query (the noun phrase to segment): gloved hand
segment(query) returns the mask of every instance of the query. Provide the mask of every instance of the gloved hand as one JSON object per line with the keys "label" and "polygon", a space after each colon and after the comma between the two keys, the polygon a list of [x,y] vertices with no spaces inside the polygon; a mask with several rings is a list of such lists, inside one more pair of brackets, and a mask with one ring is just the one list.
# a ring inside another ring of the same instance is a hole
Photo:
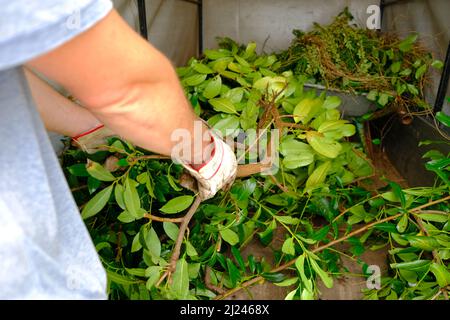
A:
{"label": "gloved hand", "polygon": [[231,147],[227,144],[219,137],[211,131],[210,132],[214,146],[210,160],[197,170],[193,169],[191,165],[182,161],[180,161],[183,166],[188,173],[197,180],[197,186],[200,197],[204,200],[211,198],[221,189],[225,189],[231,186],[236,176],[237,170],[237,162],[236,157]]}
{"label": "gloved hand", "polygon": [[115,135],[111,130],[107,128],[103,125],[100,125],[90,130],[80,134],[72,138],[73,143],[82,150],[90,154],[100,151],[104,150],[108,150],[106,146],[107,144],[107,138]]}

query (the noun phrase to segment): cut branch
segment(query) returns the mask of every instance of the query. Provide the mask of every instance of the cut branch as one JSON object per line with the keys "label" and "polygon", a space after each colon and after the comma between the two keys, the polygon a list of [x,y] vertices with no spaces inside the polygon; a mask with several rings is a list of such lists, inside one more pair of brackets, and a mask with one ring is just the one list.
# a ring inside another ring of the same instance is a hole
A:
{"label": "cut branch", "polygon": [[144,218],[146,218],[153,221],[164,222],[182,223],[184,220],[184,218],[183,217],[179,218],[169,218],[156,216],[149,213],[145,214],[144,213]]}
{"label": "cut branch", "polygon": [[156,285],[158,287],[167,276],[170,282],[170,277],[172,273],[176,271],[176,265],[180,255],[182,243],[183,243],[184,235],[187,229],[189,223],[193,216],[197,210],[202,200],[201,197],[197,196],[187,213],[182,219],[183,220],[179,230],[178,236],[172,254],[169,264],[165,273],[161,277]]}

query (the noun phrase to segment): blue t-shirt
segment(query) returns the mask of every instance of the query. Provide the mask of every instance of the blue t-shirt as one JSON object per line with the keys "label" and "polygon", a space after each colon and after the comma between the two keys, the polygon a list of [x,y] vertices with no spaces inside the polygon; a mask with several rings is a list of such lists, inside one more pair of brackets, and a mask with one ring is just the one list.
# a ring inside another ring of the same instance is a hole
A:
{"label": "blue t-shirt", "polygon": [[20,0],[0,0],[0,277],[0,299],[106,299],[106,275],[75,203],[45,129],[33,102],[21,65],[29,60],[53,49],[86,30],[107,15],[113,4],[108,0],[42,0],[38,1]]}

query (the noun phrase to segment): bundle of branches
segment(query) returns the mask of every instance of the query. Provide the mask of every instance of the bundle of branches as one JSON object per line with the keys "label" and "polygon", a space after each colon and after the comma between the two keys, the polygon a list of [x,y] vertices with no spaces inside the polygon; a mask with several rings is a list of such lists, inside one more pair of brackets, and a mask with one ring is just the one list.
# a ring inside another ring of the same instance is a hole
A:
{"label": "bundle of branches", "polygon": [[423,91],[427,82],[426,73],[430,67],[440,69],[443,65],[441,61],[433,59],[432,55],[417,41],[418,34],[412,34],[402,40],[394,34],[388,33],[381,33],[370,29],[360,28],[352,22],[353,18],[346,8],[342,13],[338,15],[330,25],[323,26],[316,23],[311,32],[294,31],[295,38],[288,49],[277,55],[281,62],[280,70],[292,70],[297,74],[303,74],[309,77],[311,81],[319,83],[329,88],[347,91],[351,93],[367,94],[369,100],[376,102],[377,106],[384,109],[371,117],[373,118],[395,110],[402,115],[417,115],[430,113],[431,109],[424,99]]}
{"label": "bundle of branches", "polygon": [[[231,188],[202,203],[192,191],[181,187],[182,168],[166,157],[152,154],[116,137],[109,139],[106,151],[88,154],[71,147],[63,154],[63,165],[75,197],[108,275],[108,290],[111,299],[220,299],[257,282],[270,281],[290,288],[287,299],[313,299],[319,296],[318,282],[322,281],[327,287],[333,287],[333,276],[342,273],[339,261],[341,252],[332,248],[338,243],[347,242],[353,247],[352,254],[359,255],[370,245],[397,247],[396,242],[406,249],[393,251],[393,276],[381,284],[388,287],[383,294],[368,292],[371,297],[429,298],[447,295],[446,287],[450,282],[450,275],[444,263],[449,259],[448,212],[448,186],[404,190],[392,183],[391,188],[375,193],[359,188],[355,183],[372,175],[373,170],[357,142],[349,140],[355,133],[355,126],[342,118],[338,108],[341,102],[339,98],[304,90],[302,79],[291,72],[276,73],[280,64],[275,55],[256,55],[254,42],[242,47],[229,40],[219,50],[206,50],[203,59],[193,59],[178,72],[186,94],[198,114],[237,146],[237,156],[243,163],[239,165],[238,177]],[[271,245],[276,229],[285,229],[281,246],[274,247],[272,264],[263,257],[241,254],[246,245],[255,238],[265,246]],[[448,158],[434,151],[431,166],[441,177],[447,174]],[[420,225],[413,221],[418,215],[425,221]],[[426,253],[430,250],[435,250],[436,259]],[[279,150],[280,162],[273,161]],[[114,169],[104,164],[114,162]],[[365,224],[355,229],[355,223]],[[409,283],[418,283],[411,289]]]}

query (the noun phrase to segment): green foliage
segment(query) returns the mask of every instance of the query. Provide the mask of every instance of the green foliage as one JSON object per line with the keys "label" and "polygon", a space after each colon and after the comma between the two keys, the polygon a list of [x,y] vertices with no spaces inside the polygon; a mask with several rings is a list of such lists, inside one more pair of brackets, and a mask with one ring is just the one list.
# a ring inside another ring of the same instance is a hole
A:
{"label": "green foliage", "polygon": [[[388,277],[382,279],[382,291],[366,290],[365,295],[371,298],[402,299],[431,298],[448,285],[450,251],[448,202],[435,202],[448,196],[448,156],[429,151],[427,168],[435,172],[440,182],[435,188],[403,189],[393,182],[375,194],[352,184],[355,180],[370,177],[374,172],[358,143],[348,141],[356,133],[353,124],[343,119],[337,109],[341,102],[338,97],[320,95],[303,87],[305,78],[288,71],[281,72],[281,61],[274,55],[257,55],[254,42],[242,47],[229,39],[223,39],[219,50],[206,50],[203,59],[191,59],[187,66],[177,70],[186,94],[198,114],[212,126],[237,140],[239,131],[264,127],[280,129],[280,163],[278,172],[272,177],[258,174],[237,180],[229,191],[220,191],[214,198],[201,204],[183,240],[180,258],[170,279],[159,280],[168,266],[180,228],[172,220],[158,221],[182,216],[192,203],[195,195],[179,186],[182,168],[166,159],[150,159],[143,156],[150,154],[116,138],[109,140],[109,149],[90,156],[70,146],[63,156],[65,173],[108,275],[108,292],[111,299],[212,299],[218,294],[208,289],[214,286],[230,290],[257,276],[281,286],[294,286],[285,299],[318,299],[318,280],[329,288],[333,287],[335,274],[342,273],[339,261],[339,253],[328,249],[316,253],[316,248],[340,237],[339,230],[353,231],[360,224],[377,223],[374,227],[346,240],[351,246],[350,254],[356,256],[370,248],[389,246],[391,264]],[[281,247],[274,249],[274,265],[252,255],[244,257],[240,250],[255,237],[264,245],[271,246],[275,230],[280,228],[287,232]],[[102,165],[111,154],[119,159],[120,168],[112,174]],[[294,276],[273,270],[275,266],[295,261]],[[244,153],[245,160],[256,160],[248,153]],[[406,42],[401,48],[407,53],[410,47]],[[248,146],[251,138],[247,134],[245,140]],[[390,222],[380,221],[395,216]]]}

